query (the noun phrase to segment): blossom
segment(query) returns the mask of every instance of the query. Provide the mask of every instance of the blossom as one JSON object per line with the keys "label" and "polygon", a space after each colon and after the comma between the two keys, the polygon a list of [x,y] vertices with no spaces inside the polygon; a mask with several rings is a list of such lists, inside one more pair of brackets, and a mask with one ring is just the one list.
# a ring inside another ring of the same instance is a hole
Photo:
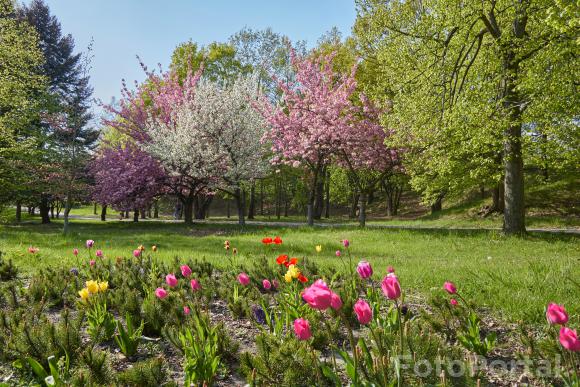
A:
{"label": "blossom", "polygon": [[279,285],[279,284],[278,280],[274,279],[273,278],[272,283],[273,287],[276,289],[278,289]]}
{"label": "blossom", "polygon": [[143,251],[145,250],[145,247],[143,245],[139,245],[138,248],[138,250]]}
{"label": "blossom", "polygon": [[103,257],[103,253],[102,250],[98,249],[100,250],[96,250],[95,254],[97,258],[98,257],[101,258]]}
{"label": "blossom", "polygon": [[80,251],[76,248],[74,248],[73,251],[73,255],[77,256],[79,252]]}
{"label": "blossom", "polygon": [[250,283],[250,277],[245,273],[243,272],[239,274],[237,278],[238,281],[241,285],[246,286]]}
{"label": "blossom", "polygon": [[559,335],[559,340],[562,346],[566,349],[573,352],[580,352],[580,340],[578,339],[576,330],[571,329],[566,327],[561,327]]}
{"label": "blossom", "polygon": [[551,324],[555,324],[564,325],[568,322],[569,318],[567,313],[563,305],[559,305],[554,303],[550,303],[547,308],[546,315],[547,320]]}
{"label": "blossom", "polygon": [[455,285],[451,282],[447,281],[448,282],[445,282],[443,287],[445,291],[446,291],[450,294],[452,294],[452,295],[457,293],[457,289]]}
{"label": "blossom", "polygon": [[266,237],[262,239],[262,243],[268,245],[272,243],[273,243],[273,239],[270,237]]}
{"label": "blossom", "polygon": [[303,318],[299,318],[294,321],[294,331],[296,335],[299,340],[308,340],[312,335],[310,331],[310,326],[308,320],[307,320]]}
{"label": "blossom", "polygon": [[339,250],[338,249],[335,253],[336,256],[339,257],[341,256],[341,251]]}
{"label": "blossom", "polygon": [[78,276],[79,272],[77,268],[73,267],[74,268],[71,268],[69,272],[75,276]]}
{"label": "blossom", "polygon": [[153,252],[157,252],[158,249],[156,245],[153,245],[151,248]]}
{"label": "blossom", "polygon": [[288,262],[288,255],[281,255],[277,257],[276,262],[278,265],[284,264]]}
{"label": "blossom", "polygon": [[89,280],[85,282],[85,285],[90,294],[94,294],[98,292],[99,290],[99,286],[97,281],[91,280]]}
{"label": "blossom", "polygon": [[136,248],[133,252],[133,256],[136,258],[138,258],[141,254],[141,250],[137,249]]}
{"label": "blossom", "polygon": [[185,315],[189,315],[191,311],[189,307],[188,306],[184,306],[183,309],[183,311]]}
{"label": "blossom", "polygon": [[180,268],[181,272],[184,277],[189,277],[192,273],[192,272],[191,268],[187,265],[181,265]]}
{"label": "blossom", "polygon": [[319,253],[322,251],[322,245],[316,245],[315,248],[316,252]]}
{"label": "blossom", "polygon": [[372,320],[373,314],[372,310],[367,302],[361,299],[359,299],[355,304],[353,308],[358,320],[360,324],[364,325],[368,324]]}
{"label": "blossom", "polygon": [[356,269],[360,277],[364,279],[368,278],[373,275],[373,271],[372,266],[368,262],[363,260],[359,262]]}
{"label": "blossom", "polygon": [[297,279],[298,279],[299,282],[304,283],[308,282],[308,278],[306,277],[301,273],[300,273]]}
{"label": "blossom", "polygon": [[201,285],[198,280],[194,279],[191,279],[190,284],[192,291],[196,291],[201,289]]}
{"label": "blossom", "polygon": [[82,300],[84,301],[88,298],[90,294],[88,289],[86,288],[82,288],[78,293]]}
{"label": "blossom", "polygon": [[389,273],[393,273],[395,272],[395,268],[394,270],[393,266],[388,266],[387,268],[387,272]]}
{"label": "blossom", "polygon": [[92,266],[90,267],[95,266],[96,262],[96,261],[91,259],[89,262],[89,265]]}
{"label": "blossom", "polygon": [[271,289],[272,284],[271,283],[268,279],[264,279],[262,282],[263,287],[266,291],[267,290]]}
{"label": "blossom", "polygon": [[314,284],[304,290],[302,297],[312,308],[320,310],[324,310],[331,306],[332,298],[332,293],[325,283],[321,280],[316,280]]}
{"label": "blossom", "polygon": [[273,243],[277,245],[278,245],[282,244],[282,240],[280,236],[276,236],[273,240]]}
{"label": "blossom", "polygon": [[400,284],[395,274],[391,274],[384,277],[384,278],[381,284],[381,287],[384,294],[388,299],[394,300],[399,298],[401,294]]}
{"label": "blossom", "polygon": [[98,285],[99,292],[103,292],[107,290],[108,288],[108,281],[102,281],[104,282],[99,282]]}
{"label": "blossom", "polygon": [[87,240],[86,243],[86,247],[90,249],[91,248],[92,248],[95,242],[93,241],[95,240]]}
{"label": "blossom", "polygon": [[[295,279],[299,277],[300,273],[300,271],[296,265],[293,264],[288,266],[288,270],[286,274],[286,275],[290,276],[291,279]],[[290,282],[289,280],[288,282]]]}
{"label": "blossom", "polygon": [[343,242],[342,243],[345,248],[348,248],[350,244],[349,240],[345,239],[341,241]]}
{"label": "blossom", "polygon": [[32,254],[34,254],[39,251],[39,249],[35,247],[30,246],[28,249],[28,252]]}
{"label": "blossom", "polygon": [[452,298],[450,301],[450,303],[452,306],[456,306],[458,305],[458,301],[456,299]]}
{"label": "blossom", "polygon": [[237,248],[233,248],[232,250],[232,254],[236,255],[238,252]]}
{"label": "blossom", "polygon": [[166,282],[170,287],[174,287],[177,286],[178,282],[178,281],[174,274],[172,273],[168,274],[165,276]]}
{"label": "blossom", "polygon": [[341,299],[339,295],[333,292],[331,294],[331,301],[330,306],[335,310],[339,310],[343,304]]}
{"label": "blossom", "polygon": [[251,309],[252,309],[255,318],[257,323],[264,325],[266,322],[266,316],[265,312],[260,306],[256,305],[252,305]]}
{"label": "blossom", "polygon": [[155,291],[155,295],[160,299],[164,299],[168,294],[166,290],[164,288],[158,287]]}

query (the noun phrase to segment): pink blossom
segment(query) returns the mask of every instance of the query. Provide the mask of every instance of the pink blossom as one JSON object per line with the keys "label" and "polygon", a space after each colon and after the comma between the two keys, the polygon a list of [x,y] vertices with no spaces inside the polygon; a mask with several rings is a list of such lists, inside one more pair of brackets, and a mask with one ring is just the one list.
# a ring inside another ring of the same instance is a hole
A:
{"label": "pink blossom", "polygon": [[91,248],[92,248],[95,242],[93,241],[95,240],[90,240],[90,239],[86,241],[86,247],[90,249]]}
{"label": "pink blossom", "polygon": [[167,274],[165,278],[166,279],[166,283],[171,287],[173,287],[177,286],[178,282],[177,278],[176,277],[173,273],[169,273],[171,274]]}
{"label": "pink blossom", "polygon": [[347,248],[348,248],[350,244],[349,241],[350,240],[344,239],[342,242],[344,247]]}
{"label": "pink blossom", "polygon": [[339,257],[341,256],[341,251],[339,250],[338,249],[335,253],[336,256]]}
{"label": "pink blossom", "polygon": [[566,349],[573,352],[580,352],[580,340],[578,339],[576,330],[571,329],[566,327],[561,327],[559,335],[559,340],[562,346]]}
{"label": "pink blossom", "polygon": [[192,273],[192,272],[191,268],[187,265],[181,265],[180,268],[181,272],[184,277],[189,277]]}
{"label": "pink blossom", "polygon": [[201,285],[198,280],[194,279],[193,278],[190,282],[190,284],[192,291],[197,291],[201,289]]}
{"label": "pink blossom", "polygon": [[343,304],[341,299],[339,295],[333,292],[332,291],[331,298],[331,304],[330,302],[331,307],[335,310],[339,310]]}
{"label": "pink blossom", "polygon": [[451,282],[447,281],[448,282],[445,282],[443,287],[445,291],[446,291],[450,294],[452,294],[452,295],[457,293],[457,289],[455,285]]}
{"label": "pink blossom", "polygon": [[450,303],[452,306],[456,306],[458,305],[458,301],[456,299],[452,298],[450,301]]}
{"label": "pink blossom", "polygon": [[360,299],[355,303],[354,308],[353,308],[358,320],[360,324],[365,325],[367,324],[372,320],[373,314],[372,310],[367,302],[361,299]]}
{"label": "pink blossom", "polygon": [[304,290],[302,294],[302,298],[314,309],[324,310],[331,306],[332,298],[332,293],[325,283],[321,280],[316,280],[314,284]]}
{"label": "pink blossom", "polygon": [[96,262],[96,261],[91,259],[89,262],[90,266],[95,266]]}
{"label": "pink blossom", "polygon": [[357,266],[357,271],[360,277],[364,279],[368,278],[372,276],[373,272],[372,266],[368,262],[363,260],[362,262],[361,260]]}
{"label": "pink blossom", "polygon": [[73,251],[73,255],[76,256],[79,254],[79,250],[76,248],[74,248]]}
{"label": "pink blossom", "polygon": [[137,249],[133,250],[133,256],[136,258],[140,257],[140,256],[142,252],[140,249]]}
{"label": "pink blossom", "polygon": [[547,308],[546,315],[547,319],[550,324],[555,324],[564,325],[568,322],[569,318],[564,306],[553,303],[550,303]]}
{"label": "pink blossom", "polygon": [[381,284],[381,287],[384,294],[388,299],[394,300],[399,298],[401,294],[401,290],[398,278],[393,274],[385,276]]}
{"label": "pink blossom", "polygon": [[237,278],[239,283],[244,286],[247,286],[250,282],[250,278],[247,274],[242,272],[242,273],[239,274]]}
{"label": "pink blossom", "polygon": [[270,281],[268,279],[264,279],[262,282],[263,287],[266,291],[267,290],[271,289],[272,285]]}
{"label": "pink blossom", "polygon": [[183,311],[185,315],[189,315],[191,311],[189,307],[188,306],[184,306],[183,309]]}
{"label": "pink blossom", "polygon": [[164,299],[167,295],[168,294],[166,290],[160,287],[155,290],[155,295],[160,299]]}
{"label": "pink blossom", "polygon": [[279,287],[279,281],[275,279],[272,280],[272,286],[275,288],[273,289],[278,289]]}
{"label": "pink blossom", "polygon": [[97,258],[98,257],[101,258],[103,257],[103,253],[102,250],[98,249],[100,250],[96,250],[95,254]]}
{"label": "pink blossom", "polygon": [[392,266],[388,266],[387,268],[387,272],[390,273],[394,273],[395,271],[395,270]]}
{"label": "pink blossom", "polygon": [[307,320],[303,318],[299,318],[294,321],[294,330],[296,335],[299,340],[308,340],[312,335],[310,331],[310,326],[308,320]]}

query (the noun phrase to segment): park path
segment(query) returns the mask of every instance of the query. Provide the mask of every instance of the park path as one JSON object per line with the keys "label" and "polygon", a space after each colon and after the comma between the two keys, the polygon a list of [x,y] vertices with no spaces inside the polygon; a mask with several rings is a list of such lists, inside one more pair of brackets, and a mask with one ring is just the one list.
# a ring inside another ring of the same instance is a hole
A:
{"label": "park path", "polygon": [[[400,225],[378,224],[368,223],[366,227],[372,229],[412,230],[437,231],[503,231],[498,227],[445,227],[410,225]],[[254,226],[298,228],[307,226],[306,222],[292,222],[264,221],[246,220],[246,225]],[[580,235],[580,229],[576,228],[540,228],[528,227],[526,231],[534,233],[563,234]],[[237,220],[228,221],[224,220],[194,220],[192,224],[230,225],[237,225]],[[356,223],[315,223],[313,227],[325,228],[348,227],[358,226]],[[139,219],[139,223],[143,221],[148,222],[181,223],[183,220],[165,219],[148,219]],[[89,220],[99,220],[101,216],[79,215],[70,214],[70,219]],[[111,218],[106,221],[120,221],[115,218]],[[132,222],[131,218],[122,222]]]}

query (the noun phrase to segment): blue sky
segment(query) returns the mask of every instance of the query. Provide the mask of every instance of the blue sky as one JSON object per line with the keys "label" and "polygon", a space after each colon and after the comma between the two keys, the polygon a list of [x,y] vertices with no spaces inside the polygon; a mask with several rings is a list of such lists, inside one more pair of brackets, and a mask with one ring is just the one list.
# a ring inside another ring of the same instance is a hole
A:
{"label": "blue sky", "polygon": [[256,29],[271,27],[274,31],[287,35],[293,40],[306,40],[311,47],[322,34],[335,26],[345,35],[349,35],[356,15],[353,0],[167,0],[161,1],[143,0],[45,0],[62,25],[64,33],[72,33],[78,50],[85,50],[92,37],[94,41],[91,77],[95,97],[108,102],[112,96],[120,97],[121,78],[125,78],[131,85],[134,80],[143,80],[143,73],[135,57],[139,55],[150,68],[160,63],[167,69],[171,53],[176,45],[190,39],[203,45],[216,41],[226,41],[228,37],[246,26]]}

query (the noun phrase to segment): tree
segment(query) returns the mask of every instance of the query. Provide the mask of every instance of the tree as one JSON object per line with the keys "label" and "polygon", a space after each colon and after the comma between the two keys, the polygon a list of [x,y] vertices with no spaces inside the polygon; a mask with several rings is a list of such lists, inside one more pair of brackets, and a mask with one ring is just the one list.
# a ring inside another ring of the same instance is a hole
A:
{"label": "tree", "polygon": [[[504,231],[511,234],[524,233],[524,159],[527,143],[526,127],[535,127],[539,120],[559,123],[555,132],[570,133],[577,115],[577,95],[573,80],[579,72],[569,66],[574,60],[575,37],[571,30],[555,28],[546,21],[553,10],[552,1],[525,1],[489,0],[481,2],[457,2],[445,0],[388,2],[373,0],[357,0],[358,15],[355,32],[363,58],[376,72],[375,82],[366,84],[373,98],[393,105],[392,113],[383,118],[388,124],[398,128],[400,142],[407,144],[406,166],[412,177],[411,184],[424,192],[426,197],[432,200],[446,194],[453,194],[482,184],[496,185],[503,180],[505,194]],[[543,106],[550,93],[575,99],[575,108],[567,103],[549,111]],[[557,87],[545,87],[558,78]],[[561,144],[564,150],[570,144]]]}

